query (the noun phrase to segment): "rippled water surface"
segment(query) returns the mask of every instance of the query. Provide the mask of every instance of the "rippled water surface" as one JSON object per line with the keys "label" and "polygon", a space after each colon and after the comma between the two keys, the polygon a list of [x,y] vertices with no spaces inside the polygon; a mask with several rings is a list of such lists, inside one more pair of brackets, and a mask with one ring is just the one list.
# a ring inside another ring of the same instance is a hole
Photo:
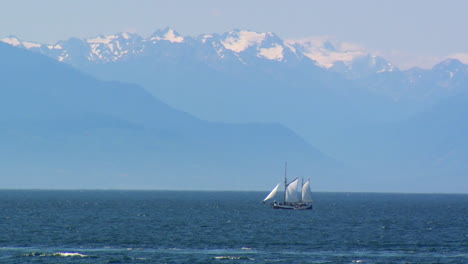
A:
{"label": "rippled water surface", "polygon": [[268,193],[260,192],[186,192],[164,191],[0,191],[0,263],[468,263],[468,195],[329,193],[314,193],[315,207],[312,211],[273,210],[259,202]]}

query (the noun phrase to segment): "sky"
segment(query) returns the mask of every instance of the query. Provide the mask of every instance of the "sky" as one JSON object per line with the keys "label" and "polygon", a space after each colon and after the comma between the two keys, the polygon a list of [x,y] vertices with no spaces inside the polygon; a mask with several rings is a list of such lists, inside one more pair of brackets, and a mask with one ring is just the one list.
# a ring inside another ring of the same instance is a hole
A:
{"label": "sky", "polygon": [[72,37],[91,37],[101,34],[112,34],[120,32],[135,32],[145,37],[158,29],[171,27],[183,35],[196,35],[208,33],[221,33],[235,29],[247,29],[260,32],[273,32],[285,39],[296,39],[319,36],[326,36],[337,41],[348,42],[364,47],[375,54],[384,56],[402,69],[414,66],[430,67],[445,57],[456,57],[468,64],[468,35],[465,30],[468,23],[468,1],[460,0],[398,0],[386,1],[364,0],[329,0],[325,1],[305,0],[238,0],[234,1],[214,0],[43,0],[2,0],[0,12],[0,36],[15,35],[21,39],[43,43],[52,43]]}

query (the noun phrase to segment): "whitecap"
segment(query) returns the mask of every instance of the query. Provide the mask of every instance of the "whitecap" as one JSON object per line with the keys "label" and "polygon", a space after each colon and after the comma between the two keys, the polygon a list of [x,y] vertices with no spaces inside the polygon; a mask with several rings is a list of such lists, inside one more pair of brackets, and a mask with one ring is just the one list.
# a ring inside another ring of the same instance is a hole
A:
{"label": "whitecap", "polygon": [[214,259],[221,260],[254,260],[254,259],[244,256],[215,256]]}
{"label": "whitecap", "polygon": [[51,256],[68,257],[87,257],[89,256],[80,253],[72,252],[59,252],[51,254]]}

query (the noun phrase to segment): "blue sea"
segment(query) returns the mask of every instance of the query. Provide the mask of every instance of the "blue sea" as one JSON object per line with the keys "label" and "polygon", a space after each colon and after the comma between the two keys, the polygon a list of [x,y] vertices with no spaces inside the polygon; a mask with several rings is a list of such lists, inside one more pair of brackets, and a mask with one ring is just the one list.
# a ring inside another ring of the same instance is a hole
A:
{"label": "blue sea", "polygon": [[416,194],[336,193],[314,193],[315,210],[294,211],[284,210],[274,210],[260,202],[268,192],[205,192],[171,191],[24,191],[2,190],[0,194],[0,263],[468,263],[468,195]]}

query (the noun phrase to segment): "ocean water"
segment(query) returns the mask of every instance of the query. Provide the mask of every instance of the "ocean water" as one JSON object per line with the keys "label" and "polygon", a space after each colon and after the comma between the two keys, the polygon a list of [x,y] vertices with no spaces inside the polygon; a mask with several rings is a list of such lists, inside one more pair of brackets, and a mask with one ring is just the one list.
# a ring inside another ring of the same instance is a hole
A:
{"label": "ocean water", "polygon": [[468,263],[468,195],[336,193],[314,193],[315,208],[311,211],[274,210],[259,202],[268,192],[187,192],[165,191],[18,191],[2,190],[0,194],[0,263]]}

